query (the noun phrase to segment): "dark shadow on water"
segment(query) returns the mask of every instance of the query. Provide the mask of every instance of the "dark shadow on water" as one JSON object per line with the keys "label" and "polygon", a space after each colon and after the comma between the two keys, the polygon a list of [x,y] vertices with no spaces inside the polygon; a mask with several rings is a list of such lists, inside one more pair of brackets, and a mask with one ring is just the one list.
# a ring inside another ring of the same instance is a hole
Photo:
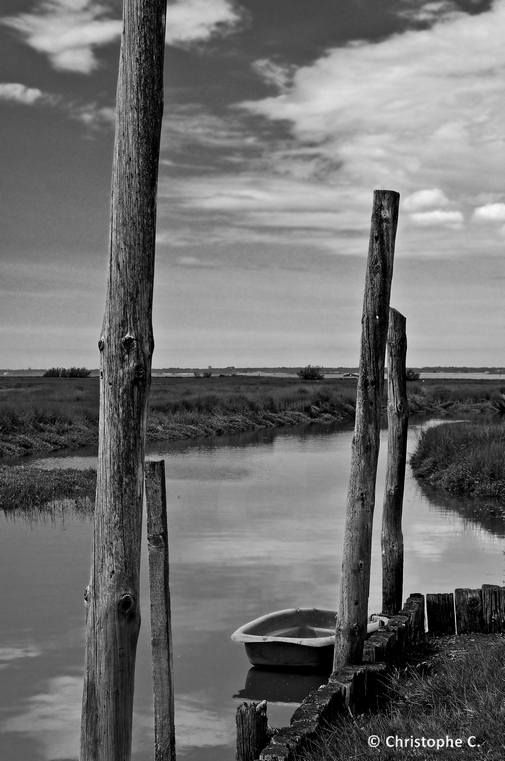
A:
{"label": "dark shadow on water", "polygon": [[233,697],[242,700],[266,700],[272,703],[288,703],[299,704],[312,692],[328,682],[330,672],[318,672],[310,671],[293,673],[289,671],[277,671],[252,667],[247,674],[244,688],[238,691]]}

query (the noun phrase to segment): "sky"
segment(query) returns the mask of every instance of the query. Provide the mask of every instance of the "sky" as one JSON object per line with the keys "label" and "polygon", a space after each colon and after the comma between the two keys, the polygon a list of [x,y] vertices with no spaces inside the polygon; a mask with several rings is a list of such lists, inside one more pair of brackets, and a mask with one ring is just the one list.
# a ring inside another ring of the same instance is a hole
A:
{"label": "sky", "polygon": [[[391,305],[407,317],[408,366],[445,365],[504,366],[505,120],[505,0],[172,0],[168,3],[165,66],[165,104],[160,161],[154,309],[155,367],[353,366],[358,364],[363,294],[374,189],[397,190],[401,195]],[[2,0],[0,15],[0,181],[1,187],[0,368],[99,367],[98,339],[104,311],[115,103],[122,13],[120,0]]]}

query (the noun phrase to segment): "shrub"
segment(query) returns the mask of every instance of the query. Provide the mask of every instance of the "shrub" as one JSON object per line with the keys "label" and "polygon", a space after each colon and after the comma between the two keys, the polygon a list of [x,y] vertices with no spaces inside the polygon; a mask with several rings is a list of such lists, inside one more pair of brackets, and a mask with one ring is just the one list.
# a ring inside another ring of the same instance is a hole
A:
{"label": "shrub", "polygon": [[407,368],[406,373],[406,380],[409,381],[415,381],[419,380],[420,376],[420,373],[411,368]]}
{"label": "shrub", "polygon": [[319,366],[313,366],[309,365],[299,370],[298,375],[301,379],[306,380],[320,380],[324,378],[324,376]]}
{"label": "shrub", "polygon": [[46,371],[43,375],[43,377],[58,377],[81,378],[89,377],[91,371],[84,367],[80,368],[76,367],[67,368],[53,367]]}

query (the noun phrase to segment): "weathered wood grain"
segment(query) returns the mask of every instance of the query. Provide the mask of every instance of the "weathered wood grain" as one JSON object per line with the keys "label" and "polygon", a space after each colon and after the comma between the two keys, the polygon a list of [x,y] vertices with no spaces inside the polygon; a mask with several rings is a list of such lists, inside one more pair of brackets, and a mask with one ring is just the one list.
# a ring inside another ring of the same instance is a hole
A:
{"label": "weathered wood grain", "polygon": [[454,593],[441,593],[439,594],[427,594],[426,599],[428,626],[428,630],[431,635],[450,635],[455,633]]}
{"label": "weathered wood grain", "polygon": [[123,0],[123,25],[117,94],[116,128],[112,178],[109,259],[105,312],[100,340],[100,414],[98,467],[91,580],[87,592],[85,673],[81,733],[81,761],[128,761],[131,756],[131,734],[136,650],[140,621],[139,583],[146,417],[153,347],[152,314],[158,162],[163,104],[163,72],[166,0]]}
{"label": "weathered wood grain", "polygon": [[456,629],[458,634],[462,634],[474,632],[483,632],[482,599],[482,589],[459,588],[455,590]]}
{"label": "weathered wood grain", "polygon": [[236,756],[236,761],[256,761],[259,757],[261,753],[269,743],[272,733],[268,725],[267,710],[267,705],[266,701],[249,703],[244,702],[237,707],[236,716],[236,729],[237,733]]}
{"label": "weathered wood grain", "polygon": [[392,616],[401,611],[403,596],[403,574],[404,548],[402,528],[402,514],[406,465],[408,425],[409,415],[407,393],[406,368],[407,340],[405,317],[394,309],[390,309],[387,346],[388,388],[388,445],[385,488],[383,508],[381,540],[382,560],[382,613]]}
{"label": "weathered wood grain", "polygon": [[482,585],[482,606],[483,628],[485,633],[493,633],[505,631],[505,587],[501,587],[496,585]]}
{"label": "weathered wood grain", "polygon": [[150,600],[152,664],[154,701],[154,720],[155,748],[154,761],[175,761],[176,755],[175,744],[173,658],[171,623],[171,607],[169,577],[169,555],[165,473],[165,461],[146,462],[145,484],[146,489],[147,527]]}
{"label": "weathered wood grain", "polygon": [[389,305],[399,204],[399,194],[393,191],[377,190],[374,195],[363,309],[359,376],[357,388],[356,419],[352,450],[350,478],[348,491],[338,618],[336,627],[334,671],[350,663],[361,663],[367,623],[370,580],[371,546],[377,464],[378,457],[386,343],[389,319]]}

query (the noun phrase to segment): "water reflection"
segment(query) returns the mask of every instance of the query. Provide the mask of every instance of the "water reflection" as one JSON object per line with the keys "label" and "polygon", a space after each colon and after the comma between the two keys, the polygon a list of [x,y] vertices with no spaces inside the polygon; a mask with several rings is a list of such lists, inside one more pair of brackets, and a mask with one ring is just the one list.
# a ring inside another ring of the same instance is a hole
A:
{"label": "water reflection", "polygon": [[317,690],[322,685],[328,682],[329,674],[313,673],[293,673],[267,670],[253,667],[247,672],[245,687],[237,692],[233,697],[242,700],[266,700],[270,702],[299,705],[311,691]]}
{"label": "water reflection", "polygon": [[[149,456],[166,458],[176,699],[177,750],[184,761],[232,761],[234,754],[235,711],[238,699],[269,699],[269,723],[278,726],[288,723],[294,706],[321,679],[320,675],[281,675],[250,669],[243,646],[231,643],[230,636],[240,625],[272,611],[290,607],[334,608],[337,604],[352,431],[338,426],[314,426],[303,429],[268,430],[246,435],[154,445]],[[3,676],[0,697],[0,758],[32,761],[77,758],[84,649],[84,611],[82,593],[88,582],[92,526],[88,518],[76,516],[63,504],[55,514],[32,513],[23,518],[0,515],[0,571],[3,581],[3,614],[0,620],[0,668]],[[408,472],[404,500],[405,593],[453,591],[457,587],[503,582],[504,524],[494,517],[469,511],[419,486]],[[134,730],[134,761],[151,760],[153,743],[147,552],[142,559],[142,627],[138,646]],[[380,523],[384,480],[386,435],[384,431],[378,477],[370,606],[371,612],[380,610]],[[43,458],[48,467],[66,465],[60,457]],[[419,427],[411,428],[409,448],[414,446]]]}

